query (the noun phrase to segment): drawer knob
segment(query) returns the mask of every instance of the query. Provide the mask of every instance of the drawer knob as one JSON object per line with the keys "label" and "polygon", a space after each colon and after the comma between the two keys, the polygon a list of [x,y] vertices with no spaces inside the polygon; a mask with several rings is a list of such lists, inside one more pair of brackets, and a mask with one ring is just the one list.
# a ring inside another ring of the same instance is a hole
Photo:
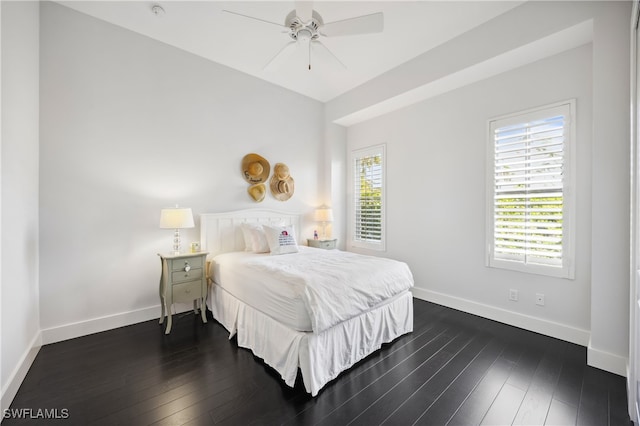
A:
{"label": "drawer knob", "polygon": [[184,271],[187,272],[189,272],[191,268],[191,267],[187,261],[185,261]]}

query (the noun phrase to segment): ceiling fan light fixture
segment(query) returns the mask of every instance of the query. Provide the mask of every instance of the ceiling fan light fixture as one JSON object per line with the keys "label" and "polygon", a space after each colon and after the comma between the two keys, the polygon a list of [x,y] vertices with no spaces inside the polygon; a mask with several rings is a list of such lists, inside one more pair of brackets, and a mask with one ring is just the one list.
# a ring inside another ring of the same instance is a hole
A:
{"label": "ceiling fan light fixture", "polygon": [[308,42],[312,37],[312,32],[305,28],[300,30],[299,30],[297,34],[297,40],[304,42]]}

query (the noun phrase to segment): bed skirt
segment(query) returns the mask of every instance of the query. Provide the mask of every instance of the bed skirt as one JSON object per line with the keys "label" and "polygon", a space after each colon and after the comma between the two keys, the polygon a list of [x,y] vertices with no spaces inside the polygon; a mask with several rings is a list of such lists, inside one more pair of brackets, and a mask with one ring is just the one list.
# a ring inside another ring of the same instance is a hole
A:
{"label": "bed skirt", "polygon": [[231,338],[236,334],[238,346],[249,349],[280,374],[284,382],[290,387],[294,386],[298,369],[300,369],[306,391],[315,397],[323,386],[359,361],[380,348],[382,344],[390,342],[402,335],[413,331],[413,303],[411,291],[406,291],[362,314],[319,333],[295,331],[236,298],[218,285],[212,284],[210,289],[207,303],[213,314],[214,318],[228,330]]}

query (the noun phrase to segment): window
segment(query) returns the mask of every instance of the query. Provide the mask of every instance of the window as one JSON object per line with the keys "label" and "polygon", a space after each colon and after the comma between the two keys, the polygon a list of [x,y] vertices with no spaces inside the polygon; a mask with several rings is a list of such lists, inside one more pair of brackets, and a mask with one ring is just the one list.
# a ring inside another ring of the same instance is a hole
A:
{"label": "window", "polygon": [[489,122],[488,210],[487,214],[488,266],[567,278],[574,278],[574,246],[573,239],[574,217],[574,172],[573,161],[575,100],[544,107],[495,119]]}
{"label": "window", "polygon": [[380,145],[364,149],[357,150],[352,152],[351,161],[353,189],[351,223],[351,241],[353,246],[377,250],[385,250],[384,222],[385,172],[385,145]]}

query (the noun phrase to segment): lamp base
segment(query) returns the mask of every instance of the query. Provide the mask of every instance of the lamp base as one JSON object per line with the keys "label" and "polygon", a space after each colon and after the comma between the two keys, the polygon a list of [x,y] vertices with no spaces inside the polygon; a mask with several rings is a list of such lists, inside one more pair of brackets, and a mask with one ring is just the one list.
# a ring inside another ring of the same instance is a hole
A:
{"label": "lamp base", "polygon": [[175,229],[174,233],[173,248],[173,254],[180,254],[181,250],[181,245],[179,229]]}

